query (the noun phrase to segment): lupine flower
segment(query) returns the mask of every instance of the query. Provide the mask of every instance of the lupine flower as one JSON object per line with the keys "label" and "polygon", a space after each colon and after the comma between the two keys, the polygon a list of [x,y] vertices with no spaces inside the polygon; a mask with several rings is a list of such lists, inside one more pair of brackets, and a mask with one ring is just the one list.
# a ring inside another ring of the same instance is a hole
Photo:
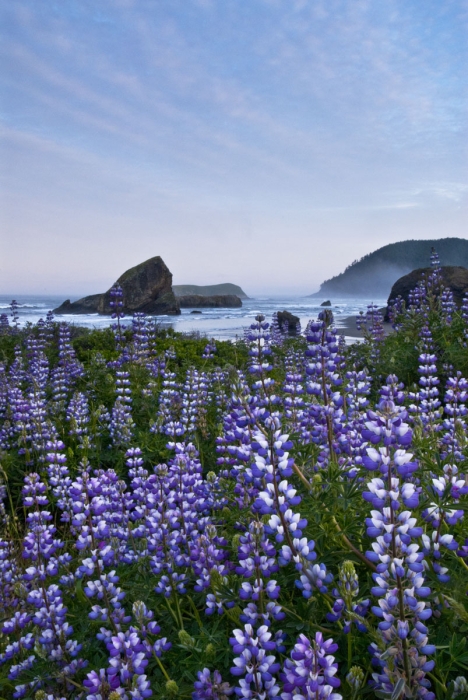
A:
{"label": "lupine flower", "polygon": [[76,436],[77,444],[81,449],[86,449],[92,446],[89,436],[89,407],[86,395],[81,392],[77,392],[71,400],[67,410],[67,416],[70,426],[69,435]]}
{"label": "lupine flower", "polygon": [[271,330],[271,340],[272,344],[278,346],[282,345],[286,335],[288,334],[286,329],[279,323],[278,317],[278,313],[274,312],[272,316],[272,320],[270,328]]}
{"label": "lupine flower", "polygon": [[332,654],[339,648],[331,639],[324,640],[321,632],[316,632],[315,637],[312,642],[303,634],[299,635],[290,659],[286,659],[281,676],[283,683],[284,691],[281,695],[282,700],[293,700],[297,698],[310,698],[334,700],[342,700],[342,695],[333,691],[340,686],[340,681],[336,677],[338,666]]}
{"label": "lupine flower", "polygon": [[468,693],[468,682],[465,677],[459,676],[453,682],[451,698],[466,697]]}
{"label": "lupine flower", "polygon": [[451,461],[455,462],[463,460],[463,456],[460,445],[459,432],[464,431],[466,424],[464,417],[468,414],[468,408],[464,405],[468,400],[468,381],[461,375],[460,371],[454,376],[447,379],[444,412],[448,415],[443,424],[445,431],[441,438],[441,442],[444,447],[442,454],[443,459],[450,456]]}
{"label": "lupine flower", "polygon": [[144,313],[134,313],[132,320],[132,338],[133,346],[131,354],[131,360],[140,363],[146,363],[149,356],[149,333],[147,317]]}
{"label": "lupine flower", "polygon": [[413,399],[416,402],[409,407],[409,411],[414,414],[417,414],[426,429],[430,430],[434,430],[436,424],[441,415],[438,386],[439,382],[437,375],[437,368],[436,364],[437,358],[433,351],[433,344],[432,335],[427,325],[421,329],[420,334],[423,340],[423,351],[418,358],[420,363],[418,371],[421,376],[419,383],[421,388],[418,392],[409,394],[409,398]]}
{"label": "lupine flower", "polygon": [[352,689],[353,694],[359,691],[363,684],[365,676],[363,670],[357,666],[352,666],[345,679]]}
{"label": "lupine flower", "polygon": [[206,359],[209,359],[214,357],[217,349],[216,346],[214,339],[208,343],[205,347],[203,352],[202,357]]}
{"label": "lupine flower", "polygon": [[18,334],[19,326],[18,302],[16,300],[12,300],[10,304],[10,312],[12,320],[13,332]]}
{"label": "lupine flower", "polygon": [[197,676],[198,680],[194,684],[194,691],[192,694],[192,700],[225,700],[227,696],[232,695],[233,691],[228,682],[223,681],[220,673],[216,669],[212,674],[207,667],[202,670],[198,672]]}
{"label": "lupine flower", "polygon": [[337,586],[332,592],[336,600],[333,606],[332,612],[327,613],[327,619],[333,623],[345,616],[345,620],[343,630],[344,634],[348,634],[354,621],[358,630],[362,632],[366,632],[367,628],[363,618],[366,616],[370,604],[369,600],[354,601],[359,593],[359,582],[354,565],[351,561],[346,561],[340,566],[339,575]]}
{"label": "lupine flower", "polygon": [[11,331],[10,325],[9,322],[8,315],[4,313],[3,313],[1,314],[0,315],[0,335],[8,335]]}
{"label": "lupine flower", "polygon": [[317,400],[310,405],[308,419],[303,422],[303,434],[305,438],[307,430],[310,439],[322,449],[318,459],[321,465],[325,465],[335,454],[338,449],[336,439],[338,435],[338,426],[341,422],[343,399],[339,389],[343,381],[338,369],[341,361],[339,345],[337,339],[336,332],[332,325],[333,315],[322,313],[317,321],[308,323],[305,333],[308,344],[306,352],[306,373],[308,377],[307,392]]}
{"label": "lupine flower", "polygon": [[[380,434],[386,444],[378,450],[373,448],[368,450],[367,469],[373,464],[386,477],[372,479],[363,495],[372,505],[371,517],[366,520],[368,536],[375,538],[371,551],[366,552],[367,559],[376,563],[377,571],[373,575],[375,584],[370,592],[379,600],[372,610],[381,620],[378,626],[382,640],[387,649],[384,653],[375,643],[371,643],[370,650],[374,663],[381,669],[373,675],[373,686],[376,690],[393,693],[397,697],[405,682],[411,693],[422,692],[427,700],[436,696],[427,689],[431,686],[424,675],[434,667],[434,662],[427,660],[426,656],[435,653],[435,647],[428,643],[428,630],[424,623],[433,615],[430,606],[423,600],[430,595],[430,589],[426,584],[424,574],[424,554],[413,540],[422,535],[422,528],[417,525],[417,520],[409,510],[400,511],[402,505],[413,509],[418,503],[418,496],[414,483],[408,480],[414,470],[411,454],[397,448],[402,439],[407,445],[412,436],[403,420],[406,414],[389,399],[384,399],[379,403],[380,411],[367,425],[371,435]],[[387,385],[391,394],[395,394],[396,381]]]}
{"label": "lupine flower", "polygon": [[276,649],[276,643],[272,639],[272,635],[267,626],[260,626],[256,631],[249,622],[243,629],[234,629],[230,643],[236,656],[234,658],[234,665],[231,669],[231,673],[240,679],[235,689],[237,695],[247,698],[273,698],[278,696],[280,689],[275,676],[281,667],[272,652]]}

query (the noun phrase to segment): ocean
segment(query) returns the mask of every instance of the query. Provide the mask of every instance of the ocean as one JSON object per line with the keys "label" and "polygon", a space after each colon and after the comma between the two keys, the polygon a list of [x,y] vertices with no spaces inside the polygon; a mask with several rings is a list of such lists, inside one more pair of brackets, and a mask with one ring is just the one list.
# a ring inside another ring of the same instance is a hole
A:
{"label": "ocean", "polygon": [[[204,336],[221,340],[233,339],[243,336],[243,329],[252,323],[256,315],[262,313],[269,321],[275,311],[287,310],[300,318],[302,328],[322,310],[320,305],[326,299],[295,296],[259,296],[244,300],[242,308],[228,309],[201,309],[202,314],[191,314],[191,309],[183,309],[180,316],[156,316],[162,327],[172,327],[175,331],[188,333],[197,332]],[[16,295],[20,323],[23,327],[28,323],[35,324],[41,318],[45,318],[48,311],[60,305],[67,296],[36,296]],[[372,302],[380,307],[387,305],[385,299],[377,299],[371,300],[347,298],[345,299],[332,299],[332,308],[337,328],[343,327],[344,321],[349,317],[366,310],[367,304]],[[96,314],[56,316],[56,320],[62,320],[78,326],[85,326],[91,328],[103,328],[114,322],[109,316],[100,316]],[[10,303],[12,296],[0,295],[0,313],[10,314]],[[121,323],[125,324],[125,317]]]}

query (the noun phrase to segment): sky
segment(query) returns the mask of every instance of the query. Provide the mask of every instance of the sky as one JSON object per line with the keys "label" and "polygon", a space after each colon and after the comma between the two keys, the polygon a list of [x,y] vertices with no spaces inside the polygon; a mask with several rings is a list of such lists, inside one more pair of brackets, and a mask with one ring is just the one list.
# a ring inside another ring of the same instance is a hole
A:
{"label": "sky", "polygon": [[350,262],[384,245],[409,238],[467,237],[468,209],[468,2],[462,0],[187,0],[14,0],[0,5],[0,294],[66,294],[73,298],[107,289],[125,269],[160,254],[173,274],[173,284],[238,283],[250,294],[306,294],[316,291],[323,280],[342,271]]}

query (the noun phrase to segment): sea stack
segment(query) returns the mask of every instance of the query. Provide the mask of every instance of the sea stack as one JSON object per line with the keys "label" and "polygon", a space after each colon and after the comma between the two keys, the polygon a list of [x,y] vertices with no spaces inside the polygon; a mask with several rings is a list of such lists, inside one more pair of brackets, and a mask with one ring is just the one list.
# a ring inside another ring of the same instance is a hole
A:
{"label": "sea stack", "polygon": [[284,310],[277,313],[278,324],[282,330],[290,336],[297,336],[300,332],[300,318],[297,316],[286,310]]}
{"label": "sea stack", "polygon": [[[127,314],[142,312],[151,315],[180,315],[180,305],[172,290],[172,274],[160,256],[156,256],[122,273],[116,282],[123,290],[123,312]],[[67,300],[60,306],[54,310],[54,314],[83,314],[96,313],[104,315],[111,315],[113,310],[110,305],[110,288],[107,292],[88,296],[73,302]]]}

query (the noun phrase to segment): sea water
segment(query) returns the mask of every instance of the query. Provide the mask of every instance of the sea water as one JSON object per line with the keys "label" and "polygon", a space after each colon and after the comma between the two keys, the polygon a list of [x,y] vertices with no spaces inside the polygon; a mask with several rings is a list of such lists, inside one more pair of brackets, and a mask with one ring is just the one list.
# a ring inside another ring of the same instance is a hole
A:
{"label": "sea water", "polygon": [[[202,314],[191,314],[192,309],[182,309],[181,316],[157,316],[153,317],[165,328],[172,327],[175,331],[187,333],[195,332],[207,337],[222,340],[233,339],[243,337],[243,329],[253,322],[257,314],[262,314],[270,321],[274,312],[286,310],[299,317],[303,330],[310,319],[315,319],[322,309],[321,304],[326,298],[291,296],[268,296],[264,295],[242,300],[242,308],[225,308],[199,309]],[[45,319],[47,312],[59,306],[67,296],[35,296],[17,295],[19,322],[22,328],[28,323],[35,324],[41,318]],[[332,309],[338,330],[346,319],[365,311],[370,300],[353,298],[339,299],[332,299]],[[56,321],[65,321],[74,325],[92,328],[104,328],[114,323],[110,316],[101,316],[97,314],[56,315]],[[11,321],[10,304],[12,296],[0,294],[0,313],[6,313]],[[380,307],[386,306],[386,299],[375,299],[370,301]],[[131,317],[125,317],[121,323],[131,322]]]}

